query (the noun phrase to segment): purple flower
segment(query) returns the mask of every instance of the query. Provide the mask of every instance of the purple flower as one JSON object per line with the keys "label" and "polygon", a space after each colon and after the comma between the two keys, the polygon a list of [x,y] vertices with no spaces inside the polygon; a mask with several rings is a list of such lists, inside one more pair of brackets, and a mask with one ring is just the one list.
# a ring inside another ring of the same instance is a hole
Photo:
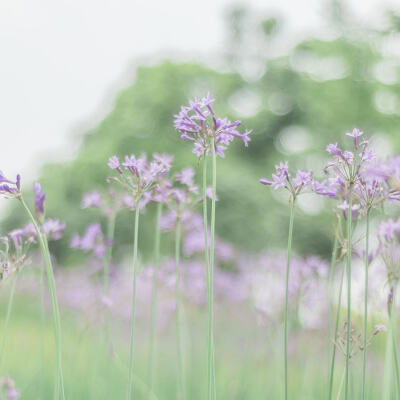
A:
{"label": "purple flower", "polygon": [[196,193],[198,192],[198,188],[194,183],[194,176],[195,174],[193,169],[191,168],[185,168],[179,173],[175,174],[175,177],[176,181],[182,184],[187,186],[190,192]]}
{"label": "purple flower", "polygon": [[350,132],[346,133],[347,136],[352,137],[354,142],[354,145],[357,149],[358,145],[358,138],[364,134],[365,133],[357,128],[355,128]]}
{"label": "purple flower", "polygon": [[209,92],[204,98],[191,100],[188,106],[182,106],[180,112],[174,116],[174,125],[176,130],[181,133],[181,139],[190,141],[194,143],[193,153],[200,157],[211,153],[211,139],[213,138],[215,142],[215,153],[221,157],[224,157],[224,152],[235,137],[241,139],[246,147],[248,146],[251,130],[246,130],[243,134],[236,129],[241,125],[241,121],[236,121],[232,122],[225,118],[221,119],[217,117],[211,105],[214,101]]}
{"label": "purple flower", "polygon": [[337,143],[333,144],[329,144],[326,149],[327,152],[333,155],[342,156],[342,150],[339,148]]}
{"label": "purple flower", "polygon": [[43,224],[43,229],[45,234],[49,240],[57,240],[61,239],[63,231],[65,230],[66,224],[62,222],[61,222],[57,219],[47,219]]}
{"label": "purple flower", "polygon": [[111,169],[115,169],[116,170],[121,174],[122,174],[122,170],[120,166],[120,162],[117,156],[113,156],[109,158],[108,165]]}
{"label": "purple flower", "polygon": [[20,190],[21,178],[19,174],[17,175],[16,180],[15,182],[10,180],[4,176],[4,175],[0,170],[0,195],[4,195],[6,197],[17,198],[20,194]]}
{"label": "purple flower", "polygon": [[399,219],[395,221],[392,219],[388,219],[388,220],[381,223],[379,227],[379,236],[387,242],[392,242],[396,236],[400,234],[400,219]]}
{"label": "purple flower", "polygon": [[289,166],[288,161],[285,162],[281,162],[275,166],[275,174],[272,174],[272,180],[270,180],[263,178],[258,181],[262,184],[270,186],[275,189],[281,188],[285,188],[291,192],[292,196],[295,197],[301,193],[303,189],[307,188],[312,187],[313,183],[312,178],[312,172],[310,171],[298,170],[293,180],[289,172]]}
{"label": "purple flower", "polygon": [[84,208],[95,207],[93,208],[101,207],[102,203],[101,196],[100,192],[94,191],[84,195],[82,201],[82,208]]}
{"label": "purple flower", "polygon": [[82,237],[76,234],[73,236],[70,242],[70,247],[80,249],[86,253],[91,252],[96,258],[101,259],[105,254],[106,248],[112,245],[111,241],[106,239],[103,234],[100,223],[93,223],[88,226],[84,234]]}
{"label": "purple flower", "polygon": [[46,195],[42,190],[41,184],[37,181],[34,185],[35,202],[35,206],[36,214],[37,215],[39,219],[44,216],[44,204],[46,196]]}

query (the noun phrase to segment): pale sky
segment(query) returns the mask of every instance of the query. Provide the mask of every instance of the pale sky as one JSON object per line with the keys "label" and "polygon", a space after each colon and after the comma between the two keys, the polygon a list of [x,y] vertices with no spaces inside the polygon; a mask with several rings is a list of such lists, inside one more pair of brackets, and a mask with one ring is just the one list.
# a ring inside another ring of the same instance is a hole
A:
{"label": "pale sky", "polygon": [[[227,0],[108,0],[0,0],[0,169],[11,176],[21,171],[27,179],[34,179],[43,161],[70,158],[79,144],[73,136],[93,125],[106,114],[118,89],[129,84],[127,73],[134,65],[151,56],[165,57],[173,53],[189,59],[204,59],[204,54],[216,53],[223,44],[225,29],[223,19],[224,9],[235,2]],[[246,0],[245,3],[263,11],[277,11],[284,17],[288,36],[301,32],[318,32],[324,22],[322,18],[324,0]],[[382,3],[395,5],[397,0],[351,0],[351,5],[361,20],[378,20],[382,10]]]}

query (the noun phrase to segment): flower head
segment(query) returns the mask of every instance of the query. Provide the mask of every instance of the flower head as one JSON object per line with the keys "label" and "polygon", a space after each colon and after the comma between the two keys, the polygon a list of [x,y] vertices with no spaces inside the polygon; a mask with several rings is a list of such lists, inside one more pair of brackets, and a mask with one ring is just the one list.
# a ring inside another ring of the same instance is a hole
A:
{"label": "flower head", "polygon": [[218,118],[215,113],[212,104],[215,101],[208,92],[204,98],[191,100],[188,106],[182,106],[180,112],[174,116],[174,125],[176,130],[181,133],[181,139],[190,141],[194,143],[193,153],[200,158],[211,153],[213,139],[214,141],[214,147],[217,155],[224,158],[224,152],[235,137],[241,139],[245,146],[247,147],[250,140],[251,131],[246,129],[244,133],[239,132],[237,128],[241,125],[241,121],[236,121],[232,122],[226,118]]}
{"label": "flower head", "polygon": [[262,184],[270,186],[275,189],[284,188],[288,190],[292,195],[294,199],[298,195],[305,189],[313,187],[312,171],[298,170],[294,178],[292,178],[289,172],[289,166],[288,161],[285,162],[281,162],[275,166],[275,172],[272,176],[272,180],[270,180],[263,178],[258,181]]}
{"label": "flower head", "polygon": [[20,191],[21,187],[21,178],[19,174],[16,176],[16,180],[12,181],[5,177],[5,176],[0,170],[0,195],[2,195],[7,198],[19,198],[21,194]]}

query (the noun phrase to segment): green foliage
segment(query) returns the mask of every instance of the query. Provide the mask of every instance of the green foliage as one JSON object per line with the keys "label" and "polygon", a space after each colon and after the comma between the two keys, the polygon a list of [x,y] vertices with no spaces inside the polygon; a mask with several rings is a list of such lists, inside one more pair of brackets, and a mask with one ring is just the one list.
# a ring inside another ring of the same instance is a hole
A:
{"label": "green foliage", "polygon": [[[369,30],[368,42],[349,33],[330,41],[311,39],[303,41],[285,55],[277,58],[268,58],[262,51],[272,38],[264,34],[274,32],[277,20],[271,18],[258,21],[260,28],[253,41],[259,45],[258,62],[265,62],[265,73],[256,80],[246,80],[238,73],[222,73],[198,64],[164,62],[155,66],[138,68],[132,83],[117,96],[113,109],[96,128],[84,134],[77,157],[72,162],[44,165],[41,180],[48,195],[47,207],[49,216],[56,216],[66,221],[68,226],[66,239],[56,245],[55,250],[64,261],[67,254],[67,242],[74,231],[82,232],[86,224],[98,218],[95,211],[83,211],[80,207],[81,196],[87,191],[107,188],[106,178],[110,173],[106,163],[110,155],[168,152],[175,156],[174,170],[193,165],[200,179],[200,169],[190,143],[182,141],[173,128],[173,115],[194,96],[202,96],[209,90],[217,99],[215,105],[219,115],[244,120],[244,127],[253,129],[252,142],[247,150],[239,142],[232,145],[225,159],[218,159],[218,180],[217,233],[244,250],[259,251],[269,248],[284,247],[287,229],[288,211],[287,202],[259,184],[257,179],[271,174],[274,164],[281,159],[289,159],[294,169],[318,167],[320,172],[324,161],[326,144],[331,141],[343,142],[345,132],[356,126],[362,128],[367,135],[388,140],[394,151],[399,149],[398,111],[377,107],[377,94],[398,99],[399,83],[385,84],[375,79],[373,72],[376,64],[386,60],[377,50],[381,34]],[[300,252],[310,252],[327,255],[331,238],[331,205],[326,202],[324,211],[309,214],[300,204],[295,227],[294,248]],[[118,218],[115,255],[121,256],[120,247],[131,243],[133,217],[127,213]],[[153,211],[151,206],[143,219],[140,249],[146,255],[152,247]],[[242,45],[245,38],[238,33],[255,18],[245,10],[238,10],[234,12],[236,28],[232,40],[236,37]],[[306,133],[307,145],[303,148],[295,149],[282,142],[295,141],[299,127]],[[240,45],[229,66],[232,71],[240,70],[240,62],[248,55]],[[14,209],[3,226],[9,228],[22,223],[20,213]],[[246,119],[236,113],[243,107],[250,110]],[[228,51],[235,52],[233,42]],[[257,105],[252,107],[254,97]]]}

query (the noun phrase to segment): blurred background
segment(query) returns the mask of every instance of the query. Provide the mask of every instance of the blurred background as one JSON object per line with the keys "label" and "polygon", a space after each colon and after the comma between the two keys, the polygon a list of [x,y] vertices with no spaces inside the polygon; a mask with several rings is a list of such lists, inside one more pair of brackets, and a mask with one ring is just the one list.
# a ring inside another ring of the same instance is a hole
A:
{"label": "blurred background", "polygon": [[[52,248],[59,267],[80,266],[83,258],[67,246],[74,232],[83,232],[88,223],[99,220],[99,212],[81,209],[82,196],[89,191],[107,189],[106,178],[110,173],[106,160],[113,154],[166,152],[175,156],[173,171],[188,166],[194,167],[200,183],[200,169],[190,143],[181,140],[173,127],[173,116],[188,99],[211,92],[216,99],[215,106],[218,115],[242,120],[245,127],[253,130],[249,147],[234,143],[218,163],[218,188],[217,235],[242,254],[260,255],[264,252],[279,252],[286,247],[288,217],[287,196],[259,185],[258,178],[271,176],[275,163],[288,159],[292,168],[313,169],[319,177],[326,162],[325,146],[330,142],[345,142],[345,132],[359,126],[372,140],[375,150],[383,159],[400,151],[400,8],[398,1],[364,0],[342,1],[338,0],[278,1],[249,0],[241,3],[224,0],[182,1],[51,1],[3,0],[0,4],[0,132],[0,168],[9,177],[21,172],[25,196],[31,201],[33,181],[40,180],[47,195],[47,215],[67,222],[66,234]],[[294,249],[299,256],[317,255],[322,263],[329,259],[332,246],[333,202],[305,194],[299,200],[296,218]],[[225,359],[232,364],[254,365],[251,339],[263,346],[263,331],[254,332],[257,340],[239,334],[226,343]],[[116,263],[123,261],[131,246],[133,216],[127,211],[118,215],[113,256]],[[2,200],[0,204],[0,234],[25,224],[26,220],[15,202]],[[142,218],[140,251],[143,262],[151,261],[154,209],[150,207]],[[238,378],[225,398],[257,398],[264,379],[255,373],[254,389],[250,389]],[[33,330],[35,317],[20,305],[13,343],[19,342],[18,326]],[[18,357],[10,357],[12,369],[20,380],[30,373],[18,370]],[[79,329],[71,321],[66,341],[72,346]],[[258,261],[246,256],[236,263],[258,265]],[[90,358],[97,351],[89,345],[81,353]],[[295,383],[301,388],[307,386],[305,375],[300,375]],[[308,312],[303,315],[302,323],[314,327]],[[226,383],[234,376],[227,369],[220,379]],[[83,381],[74,398],[83,398],[85,390]],[[67,288],[81,288],[82,281],[71,281]],[[305,348],[313,340],[306,336],[300,338]],[[170,243],[167,238],[162,250],[167,256]],[[240,348],[243,344],[249,357],[243,360]],[[84,300],[78,296],[73,306],[78,309]],[[319,367],[313,364],[307,372],[311,375]],[[318,399],[318,383],[311,391]],[[75,374],[87,367],[84,360]],[[82,379],[70,372],[69,379]],[[265,319],[265,309],[256,318]],[[240,353],[230,353],[232,344]],[[313,351],[317,354],[320,348],[314,343]]]}
{"label": "blurred background", "polygon": [[[239,143],[232,146],[226,159],[219,163],[219,188],[220,202],[217,225],[218,233],[241,248],[254,251],[282,246],[286,231],[286,208],[277,205],[287,200],[258,185],[258,179],[269,174],[277,160],[288,159],[294,168],[314,168],[319,172],[325,161],[324,148],[329,141],[342,141],[345,132],[356,125],[372,137],[379,154],[386,156],[399,150],[398,126],[400,110],[399,87],[400,17],[394,3],[375,0],[284,2],[249,1],[245,3],[207,0],[196,5],[176,0],[167,2],[117,1],[54,2],[43,0],[38,2],[18,1],[2,1],[0,8],[2,61],[0,65],[1,109],[0,128],[3,139],[0,149],[1,169],[8,175],[22,173],[25,192],[29,190],[33,181],[40,178],[48,195],[48,215],[66,220],[68,233],[81,230],[91,217],[79,209],[82,193],[106,187],[107,160],[110,155],[117,154],[166,151],[174,155],[176,168],[196,164],[190,145],[181,141],[173,128],[173,116],[188,99],[211,91],[216,98],[216,108],[219,114],[243,120],[245,126],[254,131],[250,148],[244,149]],[[299,251],[327,255],[329,248],[328,209],[322,199],[304,196],[299,202],[298,229],[303,232],[295,243]],[[1,229],[6,230],[22,222],[18,212],[13,212],[3,201],[0,207]],[[128,222],[124,219],[116,243],[122,243]],[[64,258],[65,243],[60,243],[56,251]]]}

